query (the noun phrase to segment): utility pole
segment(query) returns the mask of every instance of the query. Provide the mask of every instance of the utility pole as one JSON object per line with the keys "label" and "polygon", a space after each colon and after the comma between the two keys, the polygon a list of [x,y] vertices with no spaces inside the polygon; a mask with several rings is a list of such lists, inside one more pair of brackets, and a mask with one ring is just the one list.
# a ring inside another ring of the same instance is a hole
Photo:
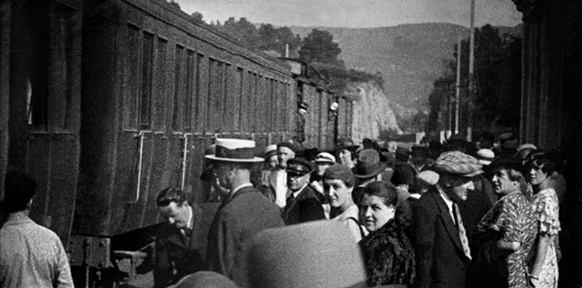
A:
{"label": "utility pole", "polygon": [[469,135],[469,129],[472,129],[473,124],[472,117],[475,98],[474,79],[474,34],[475,26],[474,28],[475,16],[475,0],[471,0],[470,19],[470,33],[469,66],[468,89],[467,117],[467,125],[468,131],[467,140],[470,141],[471,135]]}
{"label": "utility pole", "polygon": [[458,36],[457,55],[457,62],[456,81],[455,88],[456,94],[455,92],[454,109],[455,109],[454,114],[454,134],[458,134],[459,130],[459,116],[460,96],[460,92],[461,70],[461,53],[462,49],[461,44],[461,36]]}

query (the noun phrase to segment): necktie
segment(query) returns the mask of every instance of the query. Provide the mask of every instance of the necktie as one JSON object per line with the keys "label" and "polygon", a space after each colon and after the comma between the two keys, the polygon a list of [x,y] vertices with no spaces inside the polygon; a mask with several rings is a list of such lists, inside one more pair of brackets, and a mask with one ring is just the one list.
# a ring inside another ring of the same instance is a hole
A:
{"label": "necktie", "polygon": [[457,225],[459,233],[459,237],[461,242],[464,254],[470,259],[472,259],[468,242],[468,239],[466,235],[466,231],[463,224],[457,203],[453,203],[453,210],[455,217],[457,221]]}

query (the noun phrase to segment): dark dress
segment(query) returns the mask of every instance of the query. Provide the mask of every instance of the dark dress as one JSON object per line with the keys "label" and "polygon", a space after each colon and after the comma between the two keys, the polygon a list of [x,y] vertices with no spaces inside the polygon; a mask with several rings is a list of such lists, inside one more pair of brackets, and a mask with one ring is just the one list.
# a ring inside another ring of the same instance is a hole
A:
{"label": "dark dress", "polygon": [[[534,209],[523,193],[517,191],[504,196],[496,202],[493,208],[486,214],[478,225],[475,237],[479,250],[474,260],[481,269],[481,275],[479,283],[484,287],[495,287],[528,288],[528,268],[526,264],[526,259],[535,241],[537,230],[537,224]],[[496,246],[498,240],[510,242],[518,242],[522,245],[518,250],[510,254],[499,250]]]}
{"label": "dark dress", "polygon": [[367,282],[368,286],[373,286],[395,284],[412,285],[415,277],[415,258],[412,246],[408,238],[396,220],[392,220],[379,229],[371,233],[360,241],[360,246],[364,259],[365,266],[368,278]]}

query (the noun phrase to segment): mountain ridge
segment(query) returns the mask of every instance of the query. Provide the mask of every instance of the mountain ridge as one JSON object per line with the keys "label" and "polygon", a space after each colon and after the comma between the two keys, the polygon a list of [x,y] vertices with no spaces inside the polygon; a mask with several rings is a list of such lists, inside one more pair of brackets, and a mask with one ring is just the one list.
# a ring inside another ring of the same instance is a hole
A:
{"label": "mountain ridge", "polygon": [[[445,61],[454,61],[453,51],[459,37],[466,39],[470,34],[470,29],[461,25],[446,23],[417,23],[385,27],[365,28],[306,27],[296,26],[289,27],[294,33],[304,37],[314,29],[325,30],[332,34],[334,39],[342,50],[339,58],[345,62],[347,69],[353,69],[373,74],[380,72],[384,79],[384,94],[395,106],[394,111],[401,116],[414,114],[414,111],[428,111],[428,96],[432,90],[434,80],[442,76]],[[506,33],[520,35],[520,26],[515,27],[496,27],[502,35]]]}

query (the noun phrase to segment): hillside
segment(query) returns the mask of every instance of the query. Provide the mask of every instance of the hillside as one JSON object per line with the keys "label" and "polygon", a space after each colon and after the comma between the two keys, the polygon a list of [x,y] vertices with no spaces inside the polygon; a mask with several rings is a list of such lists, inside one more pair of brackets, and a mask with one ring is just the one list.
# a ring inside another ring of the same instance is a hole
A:
{"label": "hillside", "polygon": [[[385,80],[384,86],[386,95],[394,104],[394,111],[401,116],[411,114],[418,109],[427,109],[428,96],[432,89],[433,81],[438,78],[443,70],[443,62],[447,60],[453,60],[453,50],[459,36],[467,38],[470,32],[467,27],[444,23],[430,23],[426,24],[408,24],[391,27],[353,29],[351,28],[299,27],[290,27],[293,32],[303,37],[310,33],[315,28],[330,32],[342,50],[340,57],[345,63],[347,67],[374,74],[377,70],[382,74]],[[498,27],[502,33],[514,33],[518,29],[511,27]]]}

